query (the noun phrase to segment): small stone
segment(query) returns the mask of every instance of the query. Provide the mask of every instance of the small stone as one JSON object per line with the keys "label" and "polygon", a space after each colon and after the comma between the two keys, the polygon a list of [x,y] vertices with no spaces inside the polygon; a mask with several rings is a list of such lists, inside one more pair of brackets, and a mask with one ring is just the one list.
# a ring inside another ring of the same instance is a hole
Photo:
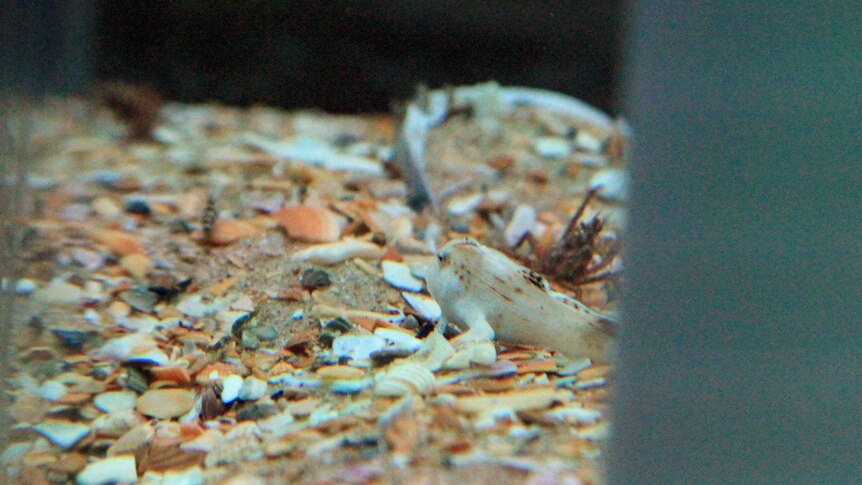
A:
{"label": "small stone", "polygon": [[244,330],[242,333],[241,344],[243,348],[250,350],[255,350],[259,348],[261,344],[260,340],[256,333],[250,330]]}
{"label": "small stone", "polygon": [[101,216],[108,219],[115,218],[121,215],[122,211],[119,205],[111,199],[106,197],[98,197],[92,201],[91,206],[94,211]]}
{"label": "small stone", "polygon": [[135,198],[127,201],[125,207],[125,211],[129,213],[147,216],[151,215],[152,211],[148,203],[144,200]]}
{"label": "small stone", "polygon": [[551,158],[555,159],[564,157],[570,154],[572,148],[570,142],[564,138],[558,137],[542,137],[535,140],[534,145],[533,145],[536,152],[540,155],[546,158]]}
{"label": "small stone", "polygon": [[78,485],[106,485],[116,483],[137,483],[137,477],[136,463],[134,455],[120,455],[99,460],[88,464],[76,477],[76,481]]}
{"label": "small stone", "polygon": [[230,309],[240,311],[253,312],[255,311],[255,307],[251,297],[247,295],[243,295],[235,300],[231,305]]}
{"label": "small stone", "polygon": [[268,341],[273,340],[277,337],[277,333],[274,327],[270,325],[266,326],[253,329],[254,333],[260,340],[264,341]]}
{"label": "small stone", "polygon": [[330,286],[332,283],[328,272],[317,268],[308,268],[303,273],[300,280],[300,283],[303,288],[311,291],[320,288]]}
{"label": "small stone", "polygon": [[226,377],[223,382],[222,386],[221,399],[224,404],[228,404],[234,401],[238,398],[239,392],[243,384],[243,378],[235,373]]}
{"label": "small stone", "polygon": [[238,398],[244,401],[254,401],[263,397],[266,393],[268,385],[267,382],[250,375],[243,382],[238,394]]}
{"label": "small stone", "polygon": [[146,313],[151,313],[154,311],[154,307],[158,302],[158,295],[146,289],[146,288],[139,287],[120,293],[120,299],[136,310]]}
{"label": "small stone", "polygon": [[36,282],[30,279],[23,278],[16,281],[15,288],[15,293],[18,295],[27,295],[31,293],[36,290],[38,286]]}
{"label": "small stone", "polygon": [[123,257],[120,261],[120,266],[133,277],[140,279],[144,278],[148,273],[154,269],[154,264],[150,258],[143,254],[132,254]]}
{"label": "small stone", "polygon": [[139,412],[145,415],[162,419],[171,419],[182,415],[191,410],[194,405],[194,394],[187,390],[183,389],[157,389],[153,390],[149,390],[138,398],[136,407]]}
{"label": "small stone", "polygon": [[278,411],[278,407],[273,401],[266,401],[264,402],[256,402],[245,406],[237,412],[236,417],[238,421],[256,420],[274,415]]}
{"label": "small stone", "polygon": [[449,200],[446,207],[446,211],[449,216],[460,216],[471,212],[477,208],[483,201],[486,196],[482,193],[474,193],[456,197]]}
{"label": "small stone", "polygon": [[73,349],[80,349],[83,345],[83,344],[91,339],[90,333],[83,330],[70,328],[55,328],[50,329],[51,333],[61,340],[61,341],[66,348]]}
{"label": "small stone", "polygon": [[111,413],[117,411],[131,410],[135,408],[137,396],[133,391],[112,391],[96,395],[92,403],[102,411],[106,413]]}
{"label": "small stone", "polygon": [[80,287],[66,282],[59,279],[54,279],[46,286],[41,288],[34,292],[33,298],[46,303],[61,304],[78,304],[84,302],[87,298],[85,291]]}
{"label": "small stone", "polygon": [[50,419],[34,426],[34,430],[44,436],[54,444],[64,449],[69,449],[90,432],[90,427],[86,425],[62,420]]}
{"label": "small stone", "polygon": [[406,290],[414,292],[418,292],[422,290],[423,286],[423,282],[411,274],[409,266],[403,263],[385,260],[380,264],[384,275],[383,277],[386,282],[398,289]]}
{"label": "small stone", "polygon": [[38,392],[39,396],[47,400],[52,401],[58,400],[67,394],[68,390],[64,384],[55,380],[47,380],[39,387]]}

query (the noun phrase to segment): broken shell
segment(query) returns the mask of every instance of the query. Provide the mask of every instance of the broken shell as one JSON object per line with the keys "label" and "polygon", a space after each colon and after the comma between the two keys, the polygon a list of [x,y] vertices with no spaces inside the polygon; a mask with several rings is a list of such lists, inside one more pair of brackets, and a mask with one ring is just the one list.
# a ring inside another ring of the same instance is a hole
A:
{"label": "broken shell", "polygon": [[222,386],[221,399],[223,403],[228,404],[232,402],[238,398],[240,390],[243,384],[243,378],[235,373],[226,377],[223,382]]}
{"label": "broken shell", "polygon": [[136,453],[149,444],[153,440],[155,433],[153,426],[149,423],[144,423],[130,429],[125,433],[115,442],[110,446],[107,452],[108,456],[116,455],[120,455],[128,453]]}
{"label": "broken shell", "polygon": [[515,210],[509,223],[504,230],[504,238],[508,247],[512,248],[521,241],[524,236],[533,230],[536,223],[537,215],[535,209],[529,205],[521,204]]}
{"label": "broken shell", "polygon": [[387,349],[396,350],[402,350],[415,351],[422,347],[423,341],[401,330],[377,328],[374,333],[376,336],[384,338],[388,345]]}
{"label": "broken shell", "polygon": [[451,198],[447,204],[447,214],[451,216],[458,216],[466,214],[473,211],[481,204],[484,199],[484,193],[475,193]]}
{"label": "broken shell", "polygon": [[346,238],[345,240],[336,242],[316,245],[297,252],[292,255],[293,261],[308,261],[315,262],[319,264],[330,265],[336,264],[346,260],[356,258],[373,259],[377,259],[383,254],[383,249],[375,244],[351,238]]}
{"label": "broken shell", "polygon": [[341,365],[335,365],[331,366],[325,366],[318,369],[315,374],[321,379],[330,380],[344,380],[361,379],[366,374],[363,370],[353,367]]}
{"label": "broken shell", "polygon": [[102,393],[94,397],[93,404],[105,413],[111,413],[117,411],[131,410],[135,408],[137,396],[133,391],[114,391]]}
{"label": "broken shell", "polygon": [[396,288],[416,292],[422,291],[423,286],[423,282],[415,277],[411,274],[409,266],[403,263],[388,260],[384,260],[381,264],[384,280]]}
{"label": "broken shell", "polygon": [[209,238],[210,242],[217,245],[228,245],[236,241],[257,235],[260,231],[257,227],[245,221],[228,219],[215,221],[212,226]]}
{"label": "broken shell", "polygon": [[207,429],[199,436],[189,441],[182,444],[180,448],[185,451],[196,451],[209,452],[225,438],[222,432],[217,429]]}
{"label": "broken shell", "polygon": [[146,250],[138,239],[134,236],[121,231],[104,229],[99,229],[91,232],[90,236],[105,246],[117,255],[122,256],[133,254],[145,254]]}
{"label": "broken shell", "polygon": [[565,407],[556,408],[546,412],[546,415],[559,421],[567,422],[573,424],[593,424],[601,417],[601,413],[599,411],[591,410],[578,406],[567,406]]}
{"label": "broken shell", "polygon": [[541,137],[536,139],[533,145],[536,153],[546,158],[551,158],[555,159],[564,157],[570,154],[572,149],[570,142],[564,138],[558,137]]}
{"label": "broken shell", "polygon": [[541,387],[533,389],[514,391],[502,394],[460,397],[455,402],[455,407],[463,412],[480,413],[495,408],[507,408],[515,411],[531,409],[540,409],[549,407],[554,401],[566,399],[567,393],[556,390],[552,387]]}
{"label": "broken shell", "polygon": [[592,134],[584,130],[578,130],[575,139],[575,143],[579,150],[581,150],[593,153],[601,153],[603,146],[603,142],[598,138]]}
{"label": "broken shell", "polygon": [[384,349],[386,346],[386,341],[382,338],[377,336],[363,335],[342,335],[333,340],[332,353],[338,357],[347,356],[354,360],[368,360],[371,353]]}
{"label": "broken shell", "polygon": [[120,266],[128,273],[135,278],[142,279],[154,268],[154,264],[151,259],[144,254],[136,254],[125,255],[120,261]]}
{"label": "broken shell", "polygon": [[86,425],[63,420],[49,419],[33,427],[33,429],[56,445],[64,449],[69,449],[90,432],[90,427]]}
{"label": "broken shell", "polygon": [[306,242],[330,242],[337,241],[340,237],[341,229],[338,217],[331,211],[325,208],[307,205],[294,205],[284,207],[272,215],[286,231],[289,237]]}
{"label": "broken shell", "polygon": [[416,293],[402,292],[401,295],[421,316],[430,321],[435,322],[441,317],[442,311],[438,303],[431,297],[421,294]]}
{"label": "broken shell", "polygon": [[134,456],[130,455],[121,455],[107,458],[90,463],[76,476],[76,481],[78,485],[106,485],[112,483],[135,483],[137,480],[136,461]]}
{"label": "broken shell", "polygon": [[421,395],[426,395],[432,391],[436,383],[434,374],[423,366],[410,362],[399,361],[389,366],[384,372],[378,373],[375,377],[375,382],[374,393],[378,396],[397,397],[412,393],[417,393]]}
{"label": "broken shell", "polygon": [[137,403],[136,407],[139,412],[145,415],[167,420],[173,418],[183,415],[191,409],[194,405],[194,396],[190,391],[183,389],[158,389],[147,391],[137,399]]}

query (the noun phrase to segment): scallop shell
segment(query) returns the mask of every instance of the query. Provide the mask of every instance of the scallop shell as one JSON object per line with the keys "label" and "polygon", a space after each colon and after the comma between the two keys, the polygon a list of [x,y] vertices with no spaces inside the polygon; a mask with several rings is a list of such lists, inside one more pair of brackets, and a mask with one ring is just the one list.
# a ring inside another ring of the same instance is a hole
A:
{"label": "scallop shell", "polygon": [[423,366],[410,362],[398,362],[388,367],[386,371],[375,376],[375,384],[374,393],[378,396],[396,397],[405,395],[411,393],[417,393],[421,395],[426,395],[432,391],[437,383],[434,374]]}

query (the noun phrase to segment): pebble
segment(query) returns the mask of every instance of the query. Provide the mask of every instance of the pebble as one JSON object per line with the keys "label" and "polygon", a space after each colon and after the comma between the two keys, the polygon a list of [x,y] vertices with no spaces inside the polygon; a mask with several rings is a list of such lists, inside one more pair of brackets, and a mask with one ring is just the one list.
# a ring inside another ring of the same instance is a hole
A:
{"label": "pebble", "polygon": [[135,392],[131,391],[113,391],[100,394],[94,397],[93,403],[97,408],[106,413],[110,413],[120,411],[131,410],[135,408],[137,396]]}
{"label": "pebble", "polygon": [[109,219],[118,217],[122,214],[122,210],[118,204],[111,199],[106,197],[98,197],[92,201],[91,206],[94,211],[103,218]]}
{"label": "pebble", "polygon": [[270,325],[253,329],[254,333],[260,340],[264,341],[268,341],[273,340],[277,337],[277,333],[274,327]]}
{"label": "pebble", "polygon": [[146,250],[137,237],[122,231],[105,229],[99,229],[91,232],[90,235],[96,240],[104,245],[118,256],[123,256],[131,254],[146,254]]}
{"label": "pebble", "polygon": [[245,401],[255,401],[263,397],[266,393],[268,384],[264,381],[253,376],[249,376],[244,381],[238,393],[238,399]]}
{"label": "pebble", "polygon": [[106,485],[116,483],[137,483],[136,461],[134,455],[121,455],[107,458],[90,463],[76,476],[76,481],[78,485]]}
{"label": "pebble", "polygon": [[143,254],[131,254],[121,258],[120,265],[124,270],[132,276],[138,279],[143,279],[154,268],[154,264],[150,258]]}
{"label": "pebble", "polygon": [[585,130],[579,130],[575,138],[575,143],[579,150],[586,151],[592,153],[601,153],[603,147],[603,143],[601,140]]}
{"label": "pebble", "polygon": [[329,275],[326,271],[316,268],[307,268],[302,274],[300,281],[301,286],[305,289],[309,290],[313,290],[324,287],[330,286],[332,282]]}
{"label": "pebble", "polygon": [[149,205],[146,201],[142,199],[134,198],[126,202],[125,207],[125,211],[129,213],[141,215],[148,216],[152,213],[152,211]]}
{"label": "pebble", "polygon": [[87,297],[86,293],[81,287],[71,284],[59,279],[54,279],[48,285],[37,290],[33,293],[33,298],[46,303],[63,304],[78,304],[83,302]]}
{"label": "pebble", "polygon": [[70,328],[55,328],[50,329],[55,336],[60,339],[64,346],[71,349],[80,349],[90,338],[89,332],[78,329]]}
{"label": "pebble", "polygon": [[356,361],[368,360],[373,352],[383,350],[387,345],[385,339],[379,336],[363,335],[343,335],[334,339],[332,347],[332,353],[337,357],[348,357]]}
{"label": "pebble", "polygon": [[396,288],[415,292],[420,292],[423,288],[423,282],[412,275],[409,268],[406,264],[389,260],[384,260],[381,264],[384,280]]}
{"label": "pebble", "polygon": [[536,223],[537,217],[535,209],[531,206],[525,204],[517,205],[510,221],[504,229],[504,238],[508,247],[513,248],[527,234],[532,231]]}
{"label": "pebble", "polygon": [[601,197],[610,200],[622,202],[626,200],[628,196],[628,186],[626,172],[620,169],[605,169],[595,174],[590,180],[589,184],[591,189],[601,187],[597,194]]}
{"label": "pebble", "polygon": [[46,380],[39,388],[38,393],[40,397],[50,401],[55,401],[63,397],[68,391],[64,384],[55,380]]}
{"label": "pebble", "polygon": [[244,382],[242,377],[235,374],[233,374],[226,377],[223,381],[222,386],[221,399],[223,403],[228,404],[234,401],[238,398],[240,390]]}
{"label": "pebble", "polygon": [[141,413],[145,415],[162,419],[171,419],[182,415],[189,411],[194,405],[195,398],[193,393],[184,389],[156,389],[147,391],[137,399],[136,409]]}
{"label": "pebble", "polygon": [[255,350],[259,348],[261,344],[259,337],[257,336],[255,332],[248,330],[244,330],[242,333],[241,342],[242,348],[250,350]]}
{"label": "pebble", "polygon": [[86,425],[63,420],[49,419],[33,427],[35,431],[44,436],[54,444],[64,449],[69,449],[90,432],[90,427]]}
{"label": "pebble", "polygon": [[475,193],[451,198],[447,204],[446,209],[448,216],[460,216],[471,212],[477,208],[481,204],[485,197],[483,193]]}
{"label": "pebble", "polygon": [[543,157],[556,159],[564,157],[570,154],[572,149],[570,142],[564,138],[558,137],[540,137],[534,141],[533,145],[536,152]]}
{"label": "pebble", "polygon": [[156,305],[159,301],[159,295],[156,294],[144,288],[133,288],[130,290],[120,293],[120,299],[129,304],[131,307],[140,312],[148,313],[152,313]]}
{"label": "pebble", "polygon": [[416,293],[402,292],[401,295],[413,309],[417,311],[421,316],[430,321],[435,322],[441,317],[442,311],[438,303],[431,297],[421,294]]}
{"label": "pebble", "polygon": [[15,288],[15,293],[18,295],[27,295],[35,291],[38,287],[37,283],[30,279],[23,278],[16,281]]}

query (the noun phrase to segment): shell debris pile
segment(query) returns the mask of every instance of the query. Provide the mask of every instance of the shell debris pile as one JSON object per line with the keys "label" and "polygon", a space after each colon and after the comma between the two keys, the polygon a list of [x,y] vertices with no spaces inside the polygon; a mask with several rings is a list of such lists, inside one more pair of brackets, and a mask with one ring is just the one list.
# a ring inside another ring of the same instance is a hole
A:
{"label": "shell debris pile", "polygon": [[[279,112],[261,108],[242,110],[216,105],[164,104],[150,138],[129,138],[129,127],[101,106],[74,99],[54,99],[31,108],[44,161],[34,162],[34,198],[38,203],[21,256],[28,267],[14,294],[14,373],[9,377],[11,427],[1,456],[4,483],[270,483],[375,483],[476,482],[494,474],[501,483],[533,482],[598,483],[609,427],[607,396],[613,368],[521,342],[452,340],[458,329],[441,327],[448,301],[434,301],[425,282],[438,250],[451,240],[466,236],[515,257],[548,250],[566,227],[567,219],[594,185],[605,184],[611,191],[588,208],[607,217],[605,237],[615,238],[624,215],[619,130],[608,119],[577,116],[561,98],[484,86],[466,88],[450,103],[475,105],[426,126],[421,154],[438,209],[412,210],[407,185],[386,168],[397,140],[393,118]],[[613,283],[605,281],[582,286],[573,296],[596,311],[610,312],[616,304]]]}

